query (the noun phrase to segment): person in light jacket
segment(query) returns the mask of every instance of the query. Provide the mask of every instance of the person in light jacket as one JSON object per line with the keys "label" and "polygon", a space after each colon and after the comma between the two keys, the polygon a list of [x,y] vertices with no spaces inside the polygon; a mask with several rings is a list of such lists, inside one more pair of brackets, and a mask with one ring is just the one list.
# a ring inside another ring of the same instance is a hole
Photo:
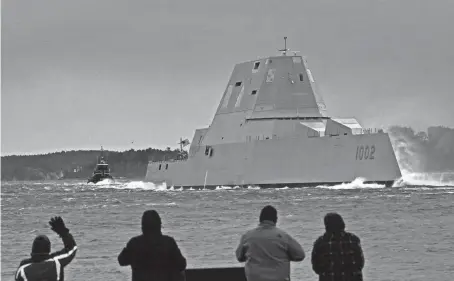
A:
{"label": "person in light jacket", "polygon": [[284,231],[276,227],[277,219],[277,211],[273,206],[267,205],[261,211],[259,219],[260,222],[258,226],[242,235],[240,242],[236,250],[236,257],[239,262],[245,262],[245,273],[248,281],[279,281],[290,280],[290,261],[297,262],[303,261],[305,257],[305,253],[301,245],[291,236]]}

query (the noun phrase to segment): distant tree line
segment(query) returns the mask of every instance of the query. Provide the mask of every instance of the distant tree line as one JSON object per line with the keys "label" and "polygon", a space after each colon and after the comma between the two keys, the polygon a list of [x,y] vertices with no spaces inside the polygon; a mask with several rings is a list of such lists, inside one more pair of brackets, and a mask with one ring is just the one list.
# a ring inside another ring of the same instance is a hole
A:
{"label": "distant tree line", "polygon": [[[427,132],[416,132],[411,127],[392,126],[388,131],[401,168],[415,172],[435,172],[454,171],[454,129],[442,127],[430,127]],[[1,181],[22,180],[33,180],[83,178],[87,178],[91,175],[101,152],[100,150],[80,151],[73,150],[39,155],[19,156],[6,156],[1,158]],[[121,152],[111,151],[104,151],[104,156],[108,161],[113,177],[143,178],[146,173],[148,161],[157,161],[183,159],[187,158],[187,153],[178,149],[171,150],[169,146],[166,150],[161,150],[149,148],[144,150],[130,150]]]}
{"label": "distant tree line", "polygon": [[[88,178],[91,174],[96,166],[97,160],[101,153],[101,150],[77,151],[72,150],[38,155],[29,155],[23,156],[19,155],[6,156],[1,158],[1,181],[22,180],[44,180],[55,179]],[[182,153],[178,149],[172,150],[168,147],[166,150],[162,150],[149,148],[144,150],[130,150],[121,152],[104,150],[103,154],[108,163],[114,177],[141,178],[145,177],[148,161],[153,161],[174,160],[182,158],[187,158],[187,154],[184,150]]]}

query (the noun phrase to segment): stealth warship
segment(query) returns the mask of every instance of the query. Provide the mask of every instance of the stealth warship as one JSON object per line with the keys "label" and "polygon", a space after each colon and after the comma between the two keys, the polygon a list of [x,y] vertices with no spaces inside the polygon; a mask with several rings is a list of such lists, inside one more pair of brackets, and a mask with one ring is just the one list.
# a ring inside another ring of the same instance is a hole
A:
{"label": "stealth warship", "polygon": [[160,184],[164,183],[175,188],[211,188],[219,186],[226,186],[295,187],[325,185],[334,185],[351,182],[357,178],[363,178],[366,183],[378,183],[390,186],[402,176],[388,134],[380,130],[376,131],[364,129],[355,118],[335,118],[328,116],[325,104],[317,89],[313,76],[305,58],[289,53],[285,45],[281,55],[240,63],[235,65],[214,117],[209,127],[196,129],[188,153],[187,159],[167,161],[149,161],[145,181]]}

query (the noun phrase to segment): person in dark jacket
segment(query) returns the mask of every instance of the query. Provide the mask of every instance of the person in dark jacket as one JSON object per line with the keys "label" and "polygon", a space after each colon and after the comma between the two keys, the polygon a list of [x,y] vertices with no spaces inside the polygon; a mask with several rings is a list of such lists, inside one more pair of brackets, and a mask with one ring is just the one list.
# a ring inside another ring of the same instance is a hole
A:
{"label": "person in dark jacket", "polygon": [[19,267],[16,272],[15,279],[17,281],[39,281],[43,280],[52,281],[64,281],[64,267],[68,265],[74,258],[76,254],[77,248],[74,238],[73,238],[61,217],[53,217],[49,222],[51,229],[55,232],[63,239],[64,249],[50,254],[51,248],[51,243],[49,239],[46,235],[38,235],[34,240],[32,247],[31,258],[25,259],[21,261]]}
{"label": "person in dark jacket", "polygon": [[158,213],[154,210],[148,210],[143,213],[142,220],[142,235],[137,236],[130,239],[126,246],[121,252],[118,257],[119,266],[131,266],[132,272],[132,281],[153,280],[153,281],[168,280],[179,280],[184,279],[184,273],[187,263],[185,258],[182,254],[174,238],[162,234],[161,229],[161,219]]}
{"label": "person in dark jacket", "polygon": [[360,240],[356,235],[345,231],[345,224],[342,217],[336,213],[328,213],[324,218],[326,232],[315,241],[312,252],[312,267],[315,273],[319,275],[319,281],[363,281],[362,271],[365,262]]}

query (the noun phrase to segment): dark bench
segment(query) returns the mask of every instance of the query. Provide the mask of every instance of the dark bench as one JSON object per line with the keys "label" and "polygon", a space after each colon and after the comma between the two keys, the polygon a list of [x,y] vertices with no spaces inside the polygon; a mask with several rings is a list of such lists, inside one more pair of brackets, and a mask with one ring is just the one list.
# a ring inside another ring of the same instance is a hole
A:
{"label": "dark bench", "polygon": [[227,267],[225,268],[194,268],[186,270],[186,281],[247,281],[245,276],[244,267]]}

